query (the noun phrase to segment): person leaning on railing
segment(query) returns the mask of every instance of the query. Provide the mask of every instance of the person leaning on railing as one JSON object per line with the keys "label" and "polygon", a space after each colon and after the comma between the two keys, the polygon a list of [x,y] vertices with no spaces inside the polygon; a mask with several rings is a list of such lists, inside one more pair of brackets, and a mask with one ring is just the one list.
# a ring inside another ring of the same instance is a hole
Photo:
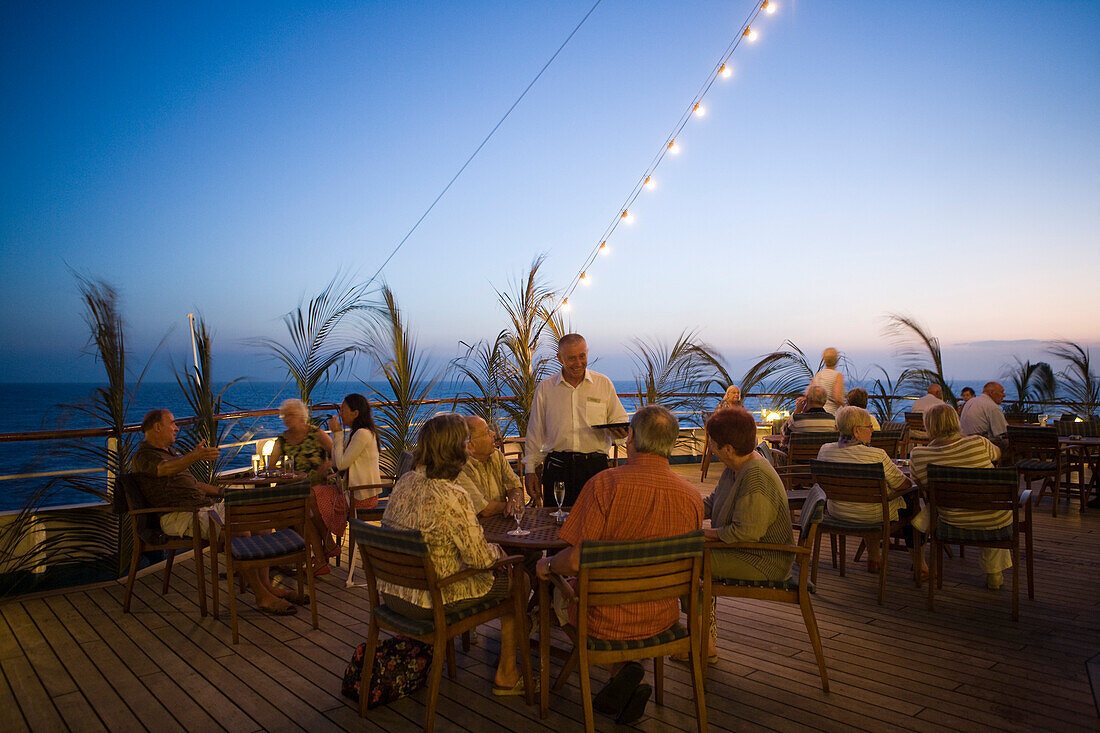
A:
{"label": "person leaning on railing", "polygon": [[[954,408],[946,403],[932,407],[924,413],[924,422],[930,441],[927,446],[914,447],[911,453],[911,476],[919,484],[926,483],[927,467],[932,464],[968,468],[993,468],[1001,453],[999,448],[983,436],[963,436],[960,432],[959,420]],[[939,514],[943,521],[956,527],[987,530],[999,529],[1012,523],[1012,511],[973,511],[942,509]],[[1002,571],[1012,566],[1011,551],[1003,548],[981,547],[980,562],[987,576],[987,587],[996,590],[1003,586]],[[922,531],[928,531],[929,512],[926,506],[913,520],[913,525]]]}

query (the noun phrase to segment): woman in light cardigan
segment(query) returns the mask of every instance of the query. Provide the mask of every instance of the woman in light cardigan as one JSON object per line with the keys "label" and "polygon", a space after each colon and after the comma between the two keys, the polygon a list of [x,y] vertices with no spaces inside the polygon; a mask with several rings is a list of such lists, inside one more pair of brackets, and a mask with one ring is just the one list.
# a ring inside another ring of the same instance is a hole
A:
{"label": "woman in light cardigan", "polygon": [[[366,509],[376,506],[381,489],[381,477],[379,467],[379,441],[369,402],[362,394],[352,393],[345,397],[339,408],[339,422],[335,416],[330,418],[329,427],[333,435],[333,459],[336,469],[348,471],[348,485],[353,508]],[[340,421],[351,430],[346,440]],[[372,488],[356,488],[367,486]]]}

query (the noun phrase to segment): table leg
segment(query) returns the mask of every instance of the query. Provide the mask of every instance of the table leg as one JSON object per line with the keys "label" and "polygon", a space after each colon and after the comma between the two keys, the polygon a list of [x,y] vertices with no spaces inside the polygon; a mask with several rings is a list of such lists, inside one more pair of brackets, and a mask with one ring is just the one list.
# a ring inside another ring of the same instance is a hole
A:
{"label": "table leg", "polygon": [[540,679],[540,718],[545,718],[548,713],[549,685],[550,657],[550,603],[549,582],[538,579],[539,631],[539,657]]}

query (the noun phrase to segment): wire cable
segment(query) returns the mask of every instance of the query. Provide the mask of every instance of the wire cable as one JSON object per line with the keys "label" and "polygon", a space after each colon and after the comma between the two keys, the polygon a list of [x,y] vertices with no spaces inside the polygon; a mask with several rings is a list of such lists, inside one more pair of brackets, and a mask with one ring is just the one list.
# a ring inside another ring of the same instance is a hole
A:
{"label": "wire cable", "polygon": [[395,247],[367,282],[367,287],[376,279],[390,261],[394,257],[472,161],[479,153],[543,74],[600,4],[603,0],[597,0],[594,4],[553,54],[493,128],[477,147],[416,222]]}

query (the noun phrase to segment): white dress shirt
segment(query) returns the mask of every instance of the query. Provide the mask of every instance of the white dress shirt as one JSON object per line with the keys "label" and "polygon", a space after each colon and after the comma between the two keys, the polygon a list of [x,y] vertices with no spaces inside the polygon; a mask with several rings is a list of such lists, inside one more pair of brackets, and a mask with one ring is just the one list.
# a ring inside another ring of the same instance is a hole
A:
{"label": "white dress shirt", "polygon": [[627,415],[609,378],[589,369],[581,383],[576,388],[564,380],[560,372],[541,381],[536,390],[526,436],[525,473],[533,473],[551,451],[569,451],[582,453],[607,452],[612,442],[606,430],[594,430],[589,426],[627,421]]}

